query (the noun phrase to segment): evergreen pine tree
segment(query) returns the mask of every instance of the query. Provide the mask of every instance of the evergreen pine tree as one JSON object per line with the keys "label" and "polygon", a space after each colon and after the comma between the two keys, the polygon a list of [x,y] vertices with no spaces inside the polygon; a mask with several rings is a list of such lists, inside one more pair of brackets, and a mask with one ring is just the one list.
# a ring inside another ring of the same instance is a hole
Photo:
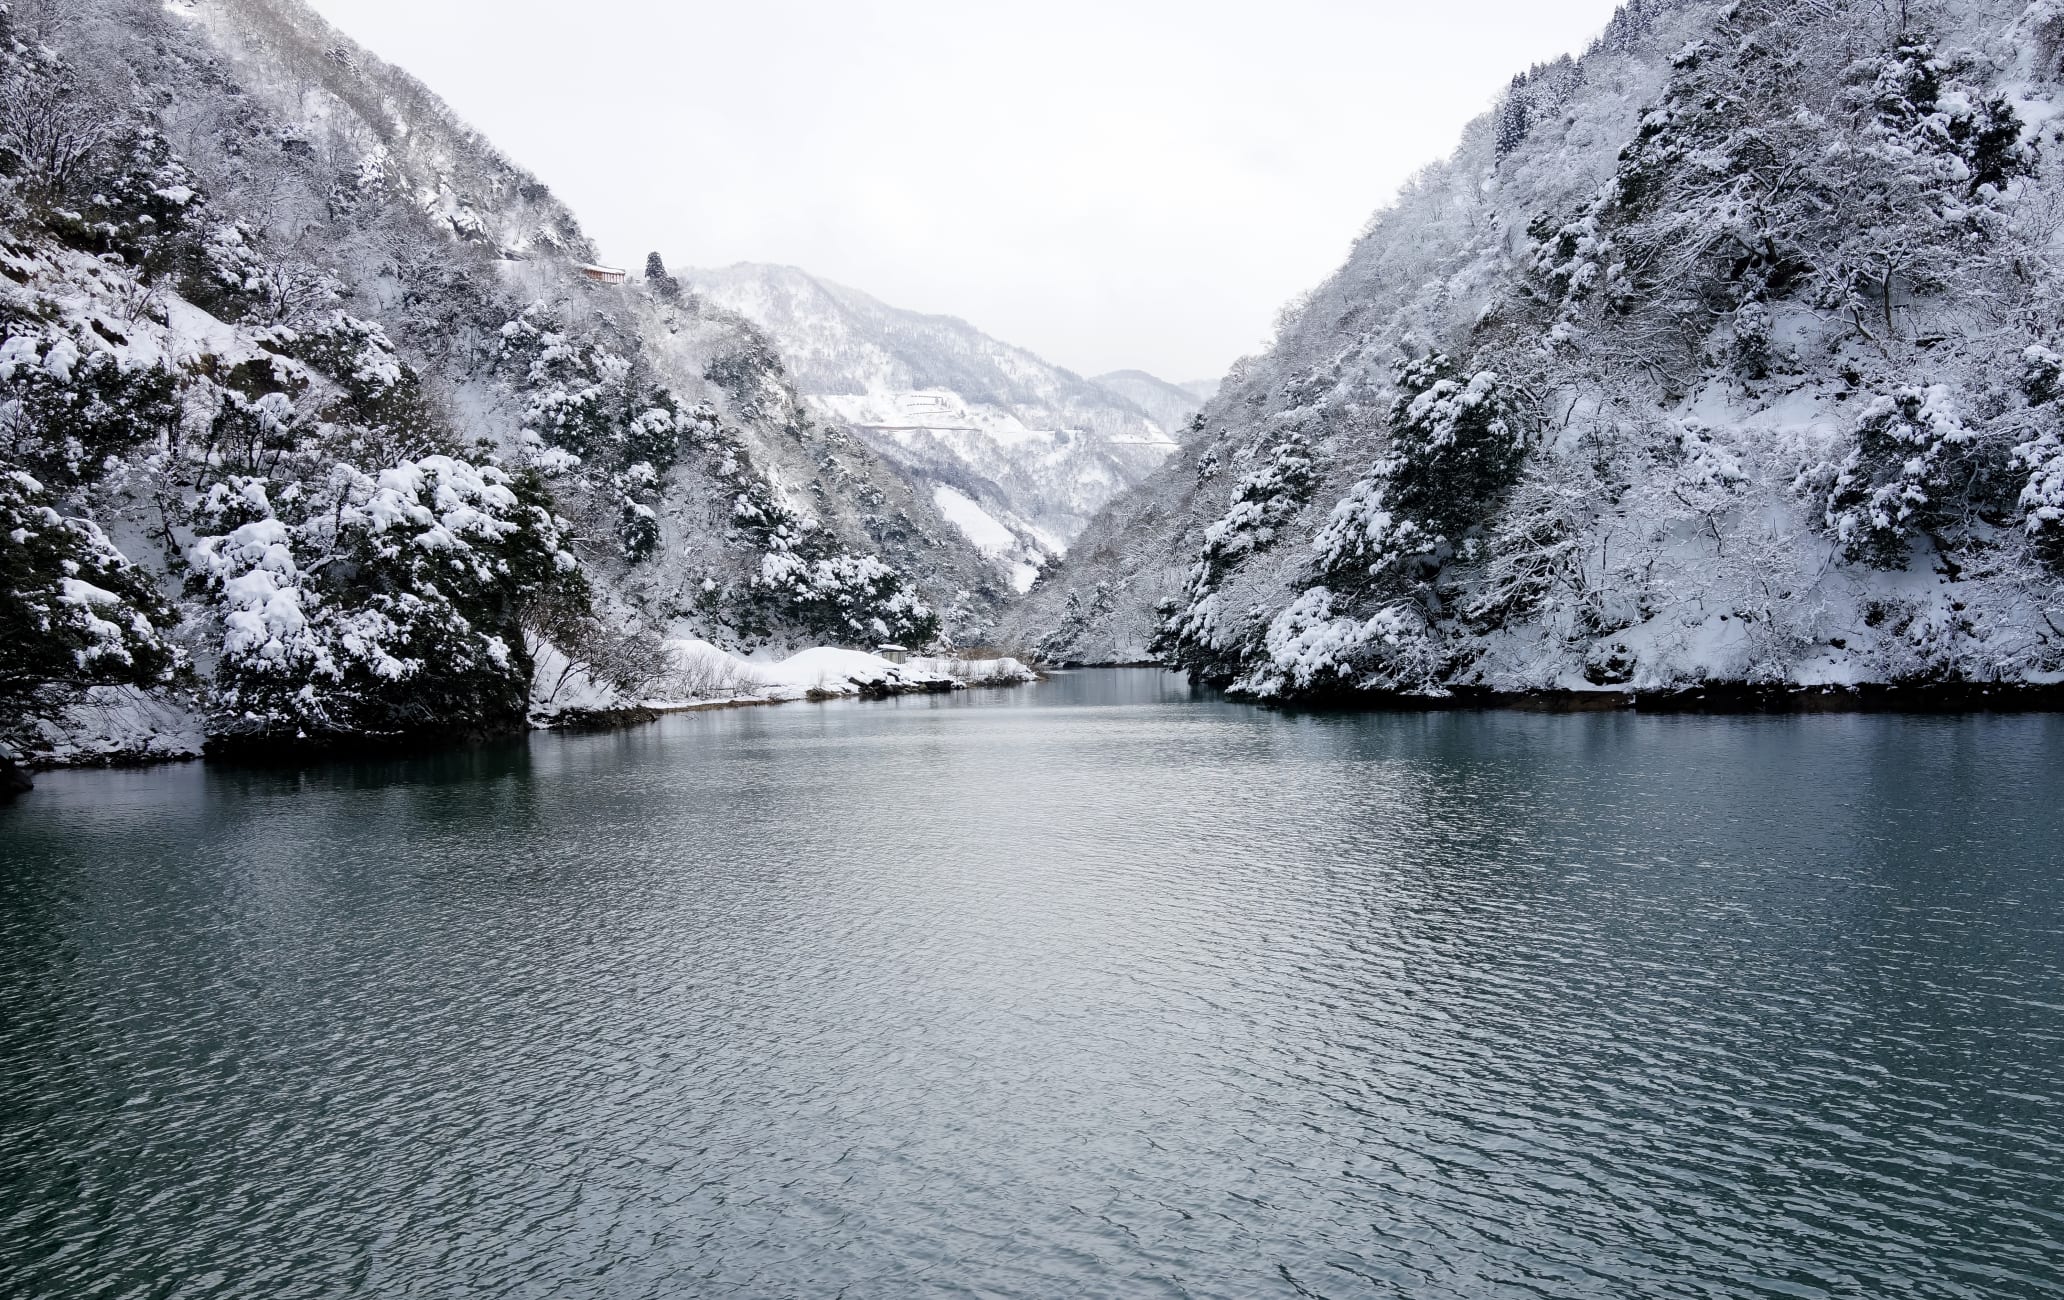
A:
{"label": "evergreen pine tree", "polygon": [[681,292],[679,282],[667,272],[664,262],[659,252],[653,251],[648,254],[645,265],[645,279],[662,298],[670,300],[678,299]]}

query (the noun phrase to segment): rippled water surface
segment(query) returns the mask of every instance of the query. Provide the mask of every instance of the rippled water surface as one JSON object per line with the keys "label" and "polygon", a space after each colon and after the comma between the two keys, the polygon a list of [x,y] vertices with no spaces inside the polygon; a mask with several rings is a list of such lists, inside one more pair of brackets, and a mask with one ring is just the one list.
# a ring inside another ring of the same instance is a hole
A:
{"label": "rippled water surface", "polygon": [[27,1297],[140,1296],[2035,1296],[2064,1292],[2064,718],[1710,718],[1488,714],[1284,716],[1193,697],[1176,677],[1101,671],[1016,691],[678,716],[652,727],[402,763],[265,774],[187,767],[51,775],[0,818],[0,1294]]}

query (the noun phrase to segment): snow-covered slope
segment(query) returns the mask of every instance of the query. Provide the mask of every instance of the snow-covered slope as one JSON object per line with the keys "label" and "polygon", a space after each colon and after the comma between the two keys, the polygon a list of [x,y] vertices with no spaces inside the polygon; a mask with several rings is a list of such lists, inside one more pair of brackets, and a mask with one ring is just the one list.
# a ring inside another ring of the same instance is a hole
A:
{"label": "snow-covered slope", "polygon": [[1010,632],[1055,658],[1110,661],[1157,653],[1205,678],[1269,698],[1352,692],[1675,689],[1716,683],[1783,690],[1846,684],[2049,683],[2064,672],[2064,10],[2058,0],[1636,0],[1584,56],[1536,66],[1370,224],[1338,273],[1286,312],[1271,350],[1236,366],[1204,412],[1205,426],[1145,484],[1110,504],[1012,615]]}
{"label": "snow-covered slope", "polygon": [[[1063,551],[1096,508],[1155,468],[1176,446],[1170,430],[1125,396],[986,335],[959,319],[910,312],[790,267],[740,263],[726,269],[689,271],[683,277],[701,298],[737,313],[771,335],[796,387],[822,418],[852,431],[902,467],[958,520],[971,526],[969,537],[1024,585],[1040,564]],[[1014,540],[999,546],[997,527]]]}
{"label": "snow-covered slope", "polygon": [[1095,376],[1093,382],[1123,398],[1146,413],[1159,425],[1180,440],[1189,430],[1189,426],[1209,395],[1191,391],[1188,387],[1169,383],[1147,372],[1135,369],[1126,369]]}
{"label": "snow-covered slope", "polygon": [[565,207],[409,77],[358,48],[296,0],[71,0],[0,13],[0,512],[0,754],[86,758],[97,748],[161,754],[172,736],[256,748],[478,734],[522,725],[535,663],[569,655],[630,690],[663,659],[663,639],[695,637],[738,648],[984,639],[1008,585],[920,484],[801,403],[762,332],[655,279],[611,284],[583,270],[596,254]]}

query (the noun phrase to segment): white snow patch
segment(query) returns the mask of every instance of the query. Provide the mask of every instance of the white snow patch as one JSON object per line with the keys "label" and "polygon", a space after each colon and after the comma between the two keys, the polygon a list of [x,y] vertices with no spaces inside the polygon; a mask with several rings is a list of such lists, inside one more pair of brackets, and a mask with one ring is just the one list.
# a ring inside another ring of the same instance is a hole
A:
{"label": "white snow patch", "polygon": [[652,687],[654,694],[637,700],[598,680],[547,640],[530,644],[535,664],[530,714],[534,726],[550,726],[570,718],[635,708],[672,711],[742,704],[763,704],[877,693],[946,691],[975,686],[1026,684],[1039,678],[1017,659],[968,660],[944,656],[914,656],[901,665],[873,653],[832,647],[809,648],[777,661],[747,659],[701,639],[687,638],[666,642],[675,659],[674,669]]}
{"label": "white snow patch", "polygon": [[1015,534],[981,507],[976,501],[950,486],[938,483],[933,490],[934,502],[941,514],[961,532],[985,555],[996,556],[1010,551],[1018,543]]}

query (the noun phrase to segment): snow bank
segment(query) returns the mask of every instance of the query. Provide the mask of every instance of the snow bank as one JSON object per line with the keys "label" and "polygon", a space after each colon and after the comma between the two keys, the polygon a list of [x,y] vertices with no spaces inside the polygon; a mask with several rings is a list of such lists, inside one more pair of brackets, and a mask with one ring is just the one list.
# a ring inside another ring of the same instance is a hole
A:
{"label": "snow bank", "polygon": [[969,687],[1023,684],[1038,680],[1038,675],[1014,657],[982,660],[918,656],[900,664],[873,653],[830,647],[809,648],[779,661],[742,658],[700,638],[668,641],[675,667],[654,685],[655,694],[635,699],[600,681],[549,643],[539,642],[531,648],[538,668],[533,683],[531,718],[538,727],[631,710],[667,711],[812,699],[950,691]]}
{"label": "snow bank", "polygon": [[682,676],[692,686],[705,686],[726,697],[777,700],[952,690],[974,685],[1004,685],[1035,681],[1037,676],[1016,659],[966,660],[949,657],[913,657],[901,665],[874,653],[829,647],[810,648],[778,661],[759,661],[737,657],[703,640],[669,642],[684,667]]}
{"label": "snow bank", "polygon": [[553,643],[540,639],[532,639],[528,647],[533,659],[529,713],[533,725],[543,727],[581,717],[613,713],[637,706],[613,687],[595,678],[586,667],[572,660]]}

